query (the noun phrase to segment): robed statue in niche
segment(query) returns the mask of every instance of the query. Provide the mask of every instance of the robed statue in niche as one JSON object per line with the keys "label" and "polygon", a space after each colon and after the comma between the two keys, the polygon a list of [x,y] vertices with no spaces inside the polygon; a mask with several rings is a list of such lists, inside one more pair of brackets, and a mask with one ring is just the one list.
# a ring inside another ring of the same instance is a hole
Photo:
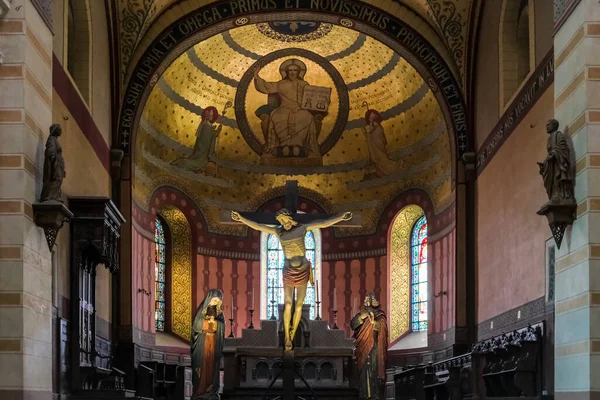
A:
{"label": "robed statue in niche", "polygon": [[[302,306],[306,295],[308,282],[314,285],[311,262],[306,258],[305,237],[307,231],[327,228],[340,222],[352,220],[352,212],[346,212],[327,219],[313,221],[304,225],[293,219],[293,214],[284,207],[276,213],[276,219],[280,226],[274,226],[255,222],[242,216],[238,212],[232,211],[231,218],[248,226],[253,229],[277,236],[283,249],[284,261],[282,276],[284,288],[284,308],[283,319],[285,348],[287,352],[294,346],[292,342],[301,319]],[[292,320],[292,306],[294,302],[294,291],[296,291],[295,307]]]}
{"label": "robed statue in niche", "polygon": [[55,201],[62,202],[62,186],[63,180],[66,176],[65,165],[62,153],[62,148],[58,140],[62,133],[61,125],[53,124],[50,128],[50,134],[47,140],[44,154],[43,177],[43,182],[40,197],[40,202],[51,201]]}
{"label": "robed statue in niche", "polygon": [[384,388],[386,380],[386,362],[388,342],[388,329],[386,315],[380,306],[380,302],[373,293],[369,293],[365,298],[362,308],[353,318],[349,324],[354,332],[355,344],[355,354],[357,367],[359,375],[359,399],[364,400],[380,400],[384,399]]}
{"label": "robed statue in niche", "polygon": [[223,293],[217,289],[211,289],[198,308],[192,326],[191,355],[193,389],[192,400],[219,400],[220,374],[219,369],[224,341],[225,323],[222,309]]}
{"label": "robed statue in niche", "polygon": [[555,119],[550,119],[546,126],[546,130],[549,135],[547,142],[547,156],[543,163],[538,163],[539,167],[539,171],[543,178],[544,184],[550,203],[574,203],[574,163],[572,159],[573,154],[566,135],[559,131],[559,122]]}
{"label": "robed statue in niche", "polygon": [[304,78],[306,71],[306,65],[299,59],[288,59],[281,64],[279,69],[282,79],[276,82],[267,82],[259,76],[260,70],[256,69],[254,73],[254,84],[257,91],[268,95],[268,104],[259,108],[255,114],[262,120],[261,125],[265,139],[263,157],[298,157],[321,158],[318,139],[322,124],[322,119],[327,115],[327,111],[330,101],[331,89],[310,85]]}

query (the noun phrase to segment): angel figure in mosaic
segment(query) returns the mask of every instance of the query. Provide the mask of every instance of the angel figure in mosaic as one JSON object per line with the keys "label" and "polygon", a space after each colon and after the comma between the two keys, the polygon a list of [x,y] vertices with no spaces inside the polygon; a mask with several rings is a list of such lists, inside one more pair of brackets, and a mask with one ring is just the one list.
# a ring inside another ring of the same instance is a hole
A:
{"label": "angel figure in mosaic", "polygon": [[204,109],[201,115],[201,123],[196,132],[196,138],[192,153],[187,156],[176,159],[171,164],[196,172],[211,172],[216,169],[215,162],[210,160],[214,157],[217,138],[222,129],[222,124],[215,128],[214,125],[219,117],[219,113],[215,107],[209,106]]}
{"label": "angel figure in mosaic", "polygon": [[376,110],[370,109],[366,111],[364,124],[361,129],[367,141],[368,148],[371,165],[367,172],[368,175],[373,175],[378,178],[389,175],[399,170],[404,164],[400,161],[389,159],[386,148],[387,142],[382,122],[382,115]]}

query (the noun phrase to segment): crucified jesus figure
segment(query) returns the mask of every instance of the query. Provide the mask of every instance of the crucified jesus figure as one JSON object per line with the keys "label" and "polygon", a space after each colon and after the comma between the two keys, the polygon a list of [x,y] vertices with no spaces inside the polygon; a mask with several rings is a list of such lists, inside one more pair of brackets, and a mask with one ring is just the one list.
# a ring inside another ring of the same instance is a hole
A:
{"label": "crucified jesus figure", "polygon": [[[349,221],[352,217],[352,212],[346,212],[324,220],[317,220],[304,224],[294,220],[293,215],[289,210],[283,208],[276,213],[276,220],[281,225],[275,226],[258,223],[243,217],[238,212],[232,211],[231,217],[235,221],[240,222],[256,230],[277,236],[280,241],[285,259],[282,273],[284,289],[284,312],[283,316],[285,349],[287,351],[291,350],[293,346],[292,342],[301,318],[301,313],[307,290],[308,281],[313,285],[312,266],[306,255],[306,251],[304,238],[307,231],[326,228],[343,221]],[[294,298],[294,289],[296,289],[296,301],[291,328],[292,314],[292,306]]]}

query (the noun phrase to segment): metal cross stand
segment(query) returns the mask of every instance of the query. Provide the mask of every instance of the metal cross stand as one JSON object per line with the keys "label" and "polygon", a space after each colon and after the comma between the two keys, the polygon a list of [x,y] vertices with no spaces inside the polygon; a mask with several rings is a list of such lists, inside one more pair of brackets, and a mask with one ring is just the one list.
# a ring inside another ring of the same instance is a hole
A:
{"label": "metal cross stand", "polygon": [[[299,370],[300,365],[294,361],[294,350],[289,351],[284,351],[283,360],[279,362],[279,366],[282,368],[276,375],[270,384],[262,397],[262,400],[319,400],[312,388],[304,378]],[[307,398],[300,396],[296,396],[295,391],[295,379],[296,375],[300,379],[309,390],[311,394],[311,396]],[[279,378],[283,373],[283,394],[278,396],[270,397],[268,396],[271,391],[274,384]]]}

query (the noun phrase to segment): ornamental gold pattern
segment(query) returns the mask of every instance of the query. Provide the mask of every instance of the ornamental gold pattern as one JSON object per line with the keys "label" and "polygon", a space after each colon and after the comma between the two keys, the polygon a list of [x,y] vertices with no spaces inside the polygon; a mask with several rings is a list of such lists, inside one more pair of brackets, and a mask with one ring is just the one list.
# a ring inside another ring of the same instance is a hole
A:
{"label": "ornamental gold pattern", "polygon": [[401,336],[409,330],[410,314],[410,242],[412,229],[417,220],[425,213],[418,205],[409,205],[401,210],[394,219],[391,229],[389,249],[390,293],[390,332],[389,341],[392,342]]}
{"label": "ornamental gold pattern", "polygon": [[172,329],[173,333],[185,339],[191,339],[192,305],[192,249],[191,230],[188,222],[184,214],[178,208],[167,208],[160,213],[168,225],[171,236],[172,251],[171,252],[171,310],[170,310]]}

